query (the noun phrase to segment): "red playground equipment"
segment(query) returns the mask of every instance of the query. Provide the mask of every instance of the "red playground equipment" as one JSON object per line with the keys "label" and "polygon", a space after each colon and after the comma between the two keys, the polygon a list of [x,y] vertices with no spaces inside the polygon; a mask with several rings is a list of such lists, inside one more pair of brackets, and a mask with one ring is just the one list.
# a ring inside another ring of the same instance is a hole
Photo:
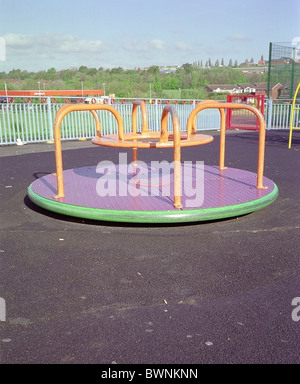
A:
{"label": "red playground equipment", "polygon": [[[240,110],[232,109],[227,110],[226,129],[236,129],[255,130],[259,130],[259,120],[254,114],[249,111],[245,109]],[[241,103],[246,105],[250,105],[254,107],[260,111],[263,116],[264,114],[264,108],[265,96],[262,94],[252,94],[248,95],[240,94],[235,95],[227,95],[227,103]]]}

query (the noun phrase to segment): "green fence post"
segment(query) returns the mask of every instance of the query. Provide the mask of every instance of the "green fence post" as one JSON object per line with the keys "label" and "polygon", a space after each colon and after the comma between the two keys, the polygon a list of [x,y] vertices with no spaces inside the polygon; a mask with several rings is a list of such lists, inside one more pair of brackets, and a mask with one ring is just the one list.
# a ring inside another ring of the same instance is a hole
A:
{"label": "green fence post", "polygon": [[270,90],[271,74],[272,57],[272,42],[270,42],[269,47],[269,54],[268,71],[268,78],[267,93],[267,97],[270,98]]}
{"label": "green fence post", "polygon": [[290,95],[290,99],[293,99],[294,91],[294,80],[295,64],[295,52],[296,54],[295,48],[293,48],[292,61],[292,69],[291,80]]}

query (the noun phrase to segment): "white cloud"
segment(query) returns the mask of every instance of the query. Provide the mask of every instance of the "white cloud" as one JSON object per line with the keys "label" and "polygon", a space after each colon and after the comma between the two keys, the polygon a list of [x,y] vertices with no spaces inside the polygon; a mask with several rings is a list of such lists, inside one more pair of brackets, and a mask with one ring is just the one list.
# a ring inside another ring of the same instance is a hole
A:
{"label": "white cloud", "polygon": [[177,42],[176,44],[175,42],[175,47],[177,50],[184,51],[190,51],[192,50],[190,46],[189,45],[182,42]]}
{"label": "white cloud", "polygon": [[47,33],[39,35],[6,34],[4,37],[6,44],[8,54],[32,55],[36,54],[40,57],[53,56],[60,54],[66,54],[79,53],[83,54],[94,53],[98,53],[106,49],[104,43],[100,41],[89,41],[77,38],[76,36],[70,35],[62,35]]}
{"label": "white cloud", "polygon": [[131,41],[133,42],[124,43],[122,46],[125,51],[136,52],[144,52],[148,50],[148,46],[146,44],[142,44],[135,42],[137,41]]}
{"label": "white cloud", "polygon": [[124,50],[132,52],[140,53],[141,52],[148,52],[152,50],[159,51],[163,50],[165,47],[165,43],[162,41],[157,39],[151,40],[153,41],[142,43],[138,43],[135,41],[124,43],[123,46]]}
{"label": "white cloud", "polygon": [[156,50],[163,50],[165,47],[165,43],[161,40],[156,39],[151,41],[150,46],[151,47]]}
{"label": "white cloud", "polygon": [[68,68],[76,62],[77,66],[84,65],[95,67],[105,66],[106,57],[116,50],[111,43],[110,47],[99,40],[87,40],[79,38],[74,35],[70,34],[44,33],[35,35],[31,34],[18,34],[10,33],[3,36],[6,46],[6,63],[2,66],[4,70],[8,71],[14,68],[24,69],[34,71],[41,70],[53,67],[57,69],[63,69]]}
{"label": "white cloud", "polygon": [[241,34],[233,34],[229,36],[228,35],[227,40],[232,41],[251,41],[252,39],[248,36]]}

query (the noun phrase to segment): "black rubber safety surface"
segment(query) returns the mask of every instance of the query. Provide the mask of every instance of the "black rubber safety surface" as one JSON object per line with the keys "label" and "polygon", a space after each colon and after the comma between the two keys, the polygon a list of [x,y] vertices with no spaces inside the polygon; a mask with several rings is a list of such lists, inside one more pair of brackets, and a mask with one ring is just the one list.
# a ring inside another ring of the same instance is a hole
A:
{"label": "black rubber safety surface", "polygon": [[[300,211],[299,207],[300,175],[300,136],[294,133],[292,149],[288,149],[288,131],[269,131],[266,138],[265,176],[277,184],[279,192],[277,200],[265,208],[247,215],[229,219],[191,224],[151,225],[96,222],[77,218],[67,217],[44,210],[31,202],[27,195],[27,188],[35,180],[54,171],[54,147],[44,144],[0,148],[0,297],[6,306],[5,319],[2,310],[0,326],[0,364],[56,363],[61,364],[219,364],[280,364],[299,363],[300,328],[300,309],[293,300],[300,296]],[[226,149],[226,166],[256,172],[258,132],[237,132],[228,133]],[[118,152],[98,148],[89,143],[63,143],[64,169],[96,165],[102,160],[117,161]],[[218,136],[212,144],[199,149],[183,149],[182,160],[200,159],[209,164],[218,164]],[[155,153],[156,160],[172,160],[172,152],[150,152],[146,150],[141,155],[144,161],[151,161]]]}

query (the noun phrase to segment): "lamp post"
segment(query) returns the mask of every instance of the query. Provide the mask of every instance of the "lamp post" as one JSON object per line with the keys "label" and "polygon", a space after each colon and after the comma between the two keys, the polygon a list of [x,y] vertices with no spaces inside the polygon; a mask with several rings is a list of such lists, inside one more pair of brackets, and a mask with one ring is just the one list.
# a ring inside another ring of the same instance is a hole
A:
{"label": "lamp post", "polygon": [[107,84],[103,83],[104,93],[104,97],[106,94],[106,88],[105,90],[106,85]]}
{"label": "lamp post", "polygon": [[39,93],[40,99],[41,101],[41,94],[40,81],[38,83],[39,89]]}
{"label": "lamp post", "polygon": [[5,90],[7,102],[7,106],[9,101],[8,98],[7,84],[5,83],[4,82],[5,86]]}

